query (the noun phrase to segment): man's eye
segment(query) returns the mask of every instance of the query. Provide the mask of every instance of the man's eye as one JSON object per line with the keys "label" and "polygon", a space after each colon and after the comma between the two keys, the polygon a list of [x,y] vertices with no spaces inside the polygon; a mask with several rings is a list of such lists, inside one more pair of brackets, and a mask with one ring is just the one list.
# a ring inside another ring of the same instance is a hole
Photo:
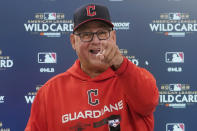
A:
{"label": "man's eye", "polygon": [[81,36],[84,37],[90,37],[91,35],[91,33],[82,33]]}
{"label": "man's eye", "polygon": [[103,35],[101,34],[106,34],[108,32],[104,31],[101,31],[97,33],[99,34]]}
{"label": "man's eye", "polygon": [[98,35],[102,37],[102,36],[106,36],[107,34],[107,32],[105,31],[101,31],[97,33],[99,34]]}

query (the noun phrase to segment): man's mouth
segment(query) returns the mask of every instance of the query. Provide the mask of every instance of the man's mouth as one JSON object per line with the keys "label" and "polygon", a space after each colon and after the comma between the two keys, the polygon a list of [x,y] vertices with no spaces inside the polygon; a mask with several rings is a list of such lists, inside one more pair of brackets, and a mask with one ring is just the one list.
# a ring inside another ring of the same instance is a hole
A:
{"label": "man's mouth", "polygon": [[93,54],[98,54],[100,51],[100,49],[90,49],[89,52]]}

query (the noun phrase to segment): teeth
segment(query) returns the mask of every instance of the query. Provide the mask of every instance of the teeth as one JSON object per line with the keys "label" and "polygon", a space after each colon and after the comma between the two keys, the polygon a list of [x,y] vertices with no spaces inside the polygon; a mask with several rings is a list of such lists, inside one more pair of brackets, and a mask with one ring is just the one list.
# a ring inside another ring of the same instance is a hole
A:
{"label": "teeth", "polygon": [[97,49],[93,50],[95,49],[90,49],[89,51],[94,54],[98,54],[100,51],[100,49]]}

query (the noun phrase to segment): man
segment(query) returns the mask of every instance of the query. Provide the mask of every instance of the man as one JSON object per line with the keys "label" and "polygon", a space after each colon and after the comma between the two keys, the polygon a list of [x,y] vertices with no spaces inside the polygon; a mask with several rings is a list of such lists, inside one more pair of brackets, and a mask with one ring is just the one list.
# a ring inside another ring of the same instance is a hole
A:
{"label": "man", "polygon": [[146,70],[138,67],[122,56],[116,44],[116,34],[113,28],[107,7],[97,4],[89,4],[78,8],[74,14],[74,30],[70,37],[73,49],[77,52],[78,58],[72,67],[64,73],[58,75],[51,79],[39,90],[35,99],[32,105],[31,114],[25,131],[105,131],[153,131],[154,125],[153,113],[158,102],[158,91],[154,77]]}

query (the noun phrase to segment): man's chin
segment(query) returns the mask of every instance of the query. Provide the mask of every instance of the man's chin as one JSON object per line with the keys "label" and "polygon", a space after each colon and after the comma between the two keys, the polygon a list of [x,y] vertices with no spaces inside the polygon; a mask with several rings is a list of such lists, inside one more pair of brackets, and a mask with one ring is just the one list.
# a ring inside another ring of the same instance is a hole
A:
{"label": "man's chin", "polygon": [[109,65],[105,63],[100,61],[101,60],[95,60],[91,62],[92,67],[96,68],[94,69],[102,70],[106,70],[109,66]]}

